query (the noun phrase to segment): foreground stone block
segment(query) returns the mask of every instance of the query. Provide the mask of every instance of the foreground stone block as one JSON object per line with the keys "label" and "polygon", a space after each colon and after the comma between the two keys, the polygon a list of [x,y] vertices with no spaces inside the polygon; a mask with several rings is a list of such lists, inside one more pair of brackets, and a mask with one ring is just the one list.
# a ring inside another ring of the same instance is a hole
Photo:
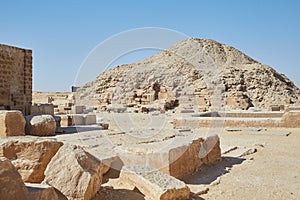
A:
{"label": "foreground stone block", "polygon": [[153,167],[159,169],[163,172],[172,176],[178,179],[181,179],[186,176],[198,171],[200,167],[204,164],[212,164],[221,159],[221,152],[219,138],[217,135],[213,135],[206,137],[202,136],[195,140],[194,135],[189,138],[178,138],[173,141],[167,146],[163,148],[158,151],[150,152],[143,152],[146,146],[141,146],[140,149],[136,148],[136,150],[138,153],[122,151],[118,152],[118,154],[124,163],[124,165],[131,166],[141,165],[141,166],[145,165]]}
{"label": "foreground stone block", "polygon": [[154,168],[141,166],[135,166],[127,167],[129,166],[124,166],[121,171],[120,176],[120,182],[125,185],[127,184],[133,187],[137,187],[146,197],[152,200],[160,200],[181,199],[179,200],[189,199],[190,190],[185,183]]}
{"label": "foreground stone block", "polygon": [[66,144],[59,149],[59,150],[48,165],[45,174],[45,178],[44,182],[56,188],[60,191],[66,196],[70,199],[91,199],[97,192],[100,188],[102,181],[103,167],[102,163],[90,154],[84,151],[81,147]]}
{"label": "foreground stone block", "polygon": [[26,196],[28,196],[28,192],[22,180],[20,175],[12,164],[8,159],[1,157],[0,158],[0,199],[6,200],[10,200],[19,199],[25,200],[30,199]]}
{"label": "foreground stone block", "polygon": [[28,182],[35,183],[40,183],[44,178],[44,172],[48,164],[52,158],[58,150],[63,144],[62,142],[58,142],[54,140],[46,139],[40,140],[36,138],[29,138],[25,137],[21,139],[15,138],[4,138],[0,140],[0,156],[5,157],[11,161],[21,175],[24,182]]}
{"label": "foreground stone block", "polygon": [[55,134],[56,126],[56,122],[53,116],[49,115],[28,115],[30,116],[26,116],[26,134],[37,136],[54,136]]}
{"label": "foreground stone block", "polygon": [[189,145],[181,146],[170,150],[169,155],[169,161],[170,163],[167,169],[169,174],[177,178],[181,179],[185,176],[189,175],[196,171],[204,164],[211,164],[221,159],[221,151],[220,147],[219,138],[216,134],[212,136],[209,136],[205,138],[200,138],[194,141]]}
{"label": "foreground stone block", "polygon": [[24,136],[25,134],[25,124],[26,122],[21,112],[19,111],[0,111],[0,137],[3,136]]}

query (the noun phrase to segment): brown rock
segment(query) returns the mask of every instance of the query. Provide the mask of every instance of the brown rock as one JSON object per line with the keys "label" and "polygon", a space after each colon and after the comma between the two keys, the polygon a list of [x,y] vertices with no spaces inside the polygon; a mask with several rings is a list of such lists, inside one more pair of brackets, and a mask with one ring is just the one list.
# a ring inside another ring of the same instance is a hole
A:
{"label": "brown rock", "polygon": [[57,142],[54,140],[47,139],[39,140],[35,138],[29,138],[25,137],[21,139],[19,138],[4,138],[0,140],[0,155],[7,158],[11,160],[13,164],[21,175],[23,180],[26,182],[36,183],[40,183],[44,178],[44,172],[47,166],[51,159],[63,144],[62,142]]}
{"label": "brown rock", "polygon": [[30,200],[67,200],[67,198],[59,191],[53,187],[50,186],[45,184],[30,184],[26,183],[26,186],[29,192],[29,196],[28,194]]}
{"label": "brown rock", "polygon": [[27,200],[28,191],[27,190],[24,183],[23,183],[20,175],[12,164],[8,159],[1,157],[0,158],[0,199],[7,200],[13,200],[18,199]]}
{"label": "brown rock", "polygon": [[53,116],[49,115],[28,115],[30,116],[26,116],[26,134],[37,136],[51,136],[55,135],[56,126],[56,122]]}
{"label": "brown rock", "polygon": [[25,135],[25,120],[21,112],[19,111],[0,111],[0,137],[3,136],[21,136]]}
{"label": "brown rock", "polygon": [[49,163],[45,172],[45,182],[61,191],[69,199],[91,199],[97,192],[100,188],[102,180],[102,173],[103,167],[102,163],[90,154],[84,151],[81,147],[70,145],[63,145],[57,153],[52,159],[50,163]]}

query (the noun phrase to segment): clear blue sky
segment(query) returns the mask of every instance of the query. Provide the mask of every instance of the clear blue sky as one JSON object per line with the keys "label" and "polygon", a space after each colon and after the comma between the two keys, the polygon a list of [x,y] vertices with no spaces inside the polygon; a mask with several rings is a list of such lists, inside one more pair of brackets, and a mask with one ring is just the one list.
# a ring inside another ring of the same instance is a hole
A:
{"label": "clear blue sky", "polygon": [[180,1],[162,0],[140,1],[136,0],[126,1],[89,1],[63,0],[51,1],[11,0],[9,1],[1,1],[0,22],[0,43],[33,49],[34,58],[34,90],[43,91],[68,91],[73,83],[80,66],[91,50],[101,42],[114,34],[134,28],[149,27],[162,27],[177,30],[191,37],[208,38],[237,48],[260,62],[268,65],[285,74],[300,87],[300,3],[296,0],[217,0],[208,0]]}

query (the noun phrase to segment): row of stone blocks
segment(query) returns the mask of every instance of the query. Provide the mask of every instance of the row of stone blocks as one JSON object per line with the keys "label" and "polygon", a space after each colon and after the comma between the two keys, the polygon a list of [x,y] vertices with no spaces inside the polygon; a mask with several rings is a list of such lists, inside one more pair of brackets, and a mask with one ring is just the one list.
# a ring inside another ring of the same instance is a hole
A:
{"label": "row of stone blocks", "polygon": [[38,115],[40,114],[26,116],[25,119],[23,115],[20,111],[0,111],[0,136],[24,136],[26,132],[26,134],[38,136],[51,136],[55,135],[56,129],[57,127],[64,126],[83,125],[87,125],[96,124],[96,115],[92,114],[78,114],[57,116],[53,117],[52,115]]}
{"label": "row of stone blocks", "polygon": [[[16,138],[2,138],[0,141],[0,197],[6,199],[18,198],[23,195],[24,199],[38,199],[42,197],[45,199],[81,199],[88,200],[92,199],[100,189],[102,182],[103,175],[109,171],[114,162],[119,162],[120,158],[114,155],[100,159],[98,155],[95,157],[85,149],[81,147],[68,144],[64,144],[53,139],[42,139],[31,137],[24,137],[24,139]],[[190,174],[196,171],[203,164],[208,164],[212,163],[220,158],[219,138],[216,135],[209,138],[195,140],[187,146],[185,153],[180,152],[179,161],[168,164],[174,166],[170,173],[166,173],[153,167],[147,166],[122,166],[120,174],[120,182],[130,187],[136,187],[145,195],[146,199],[160,200],[173,199],[189,199],[190,190],[185,183],[173,177],[177,175]],[[31,183],[43,183],[47,185],[46,189],[34,194],[29,194],[24,185],[23,181]],[[49,194],[54,195],[50,198],[46,198]],[[194,166],[190,168],[186,168],[187,165]],[[10,161],[14,166],[9,163]]]}
{"label": "row of stone blocks", "polygon": [[266,118],[260,118],[262,117],[257,118],[253,117],[249,118],[227,117],[213,117],[188,117],[176,118],[173,120],[173,124],[174,128],[198,128],[218,126],[227,127],[272,127],[295,128],[300,128],[300,111],[290,111],[283,114],[281,118],[275,118],[270,117]]}
{"label": "row of stone blocks", "polygon": [[94,114],[70,114],[66,115],[62,115],[58,116],[61,118],[61,126],[65,127],[69,126],[80,125],[89,125],[96,124],[96,115]]}
{"label": "row of stone blocks", "polygon": [[10,111],[6,110],[4,111],[0,111],[0,136],[24,136],[25,134],[37,136],[50,136],[55,135],[57,124],[56,120],[53,116],[49,115],[31,115],[24,117],[22,113],[20,111],[8,110]]}

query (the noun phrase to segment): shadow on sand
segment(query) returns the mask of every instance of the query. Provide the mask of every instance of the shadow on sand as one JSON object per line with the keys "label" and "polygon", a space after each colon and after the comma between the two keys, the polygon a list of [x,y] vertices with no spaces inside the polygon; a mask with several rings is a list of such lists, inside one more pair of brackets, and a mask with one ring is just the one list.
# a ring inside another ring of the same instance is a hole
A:
{"label": "shadow on sand", "polygon": [[200,170],[191,175],[187,176],[183,178],[183,181],[188,184],[196,184],[194,185],[201,184],[210,184],[218,178],[224,174],[228,173],[228,168],[230,168],[236,165],[240,164],[246,160],[242,158],[230,157],[222,157],[222,160],[217,163],[213,165],[208,165],[202,166]]}

